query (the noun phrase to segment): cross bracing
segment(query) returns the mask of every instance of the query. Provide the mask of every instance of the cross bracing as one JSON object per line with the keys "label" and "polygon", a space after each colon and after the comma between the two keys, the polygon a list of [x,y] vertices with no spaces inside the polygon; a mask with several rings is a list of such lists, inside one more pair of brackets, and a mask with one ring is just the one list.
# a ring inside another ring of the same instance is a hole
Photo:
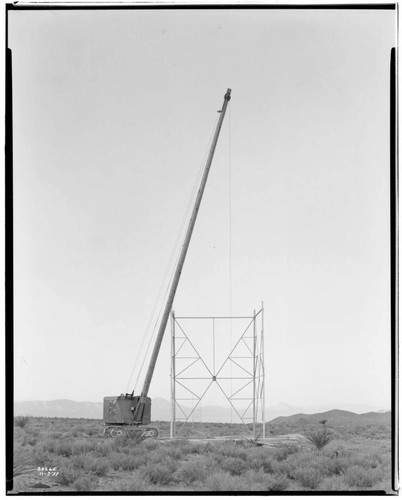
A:
{"label": "cross bracing", "polygon": [[[219,392],[229,404],[232,414],[236,417],[238,422],[245,425],[252,424],[255,436],[257,421],[263,421],[263,433],[265,434],[264,416],[265,398],[264,380],[265,374],[264,364],[263,317],[263,307],[251,316],[210,316],[206,317],[194,316],[176,316],[172,311],[171,318],[171,394],[172,410],[171,437],[179,436],[185,425],[197,416],[202,402],[213,386],[217,387]],[[219,322],[230,321],[230,336],[227,327],[223,329],[223,335],[227,344],[222,349],[222,339],[217,340]],[[233,339],[232,330],[233,323],[243,321],[243,325]]]}

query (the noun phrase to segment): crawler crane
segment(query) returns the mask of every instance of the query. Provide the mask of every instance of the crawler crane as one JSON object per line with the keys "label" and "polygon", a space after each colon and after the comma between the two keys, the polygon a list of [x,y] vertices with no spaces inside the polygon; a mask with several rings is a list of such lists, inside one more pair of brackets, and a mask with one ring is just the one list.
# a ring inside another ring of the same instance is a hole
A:
{"label": "crawler crane", "polygon": [[211,146],[202,177],[180,254],[164,309],[158,332],[141,393],[138,397],[134,392],[104,398],[103,415],[105,426],[105,435],[114,437],[118,435],[138,436],[142,438],[157,437],[158,433],[157,429],[149,426],[151,419],[151,398],[148,397],[148,393],[168,319],[171,310],[195,224],[217,143],[228,104],[231,97],[231,89],[228,89],[225,95],[223,104],[213,137]]}

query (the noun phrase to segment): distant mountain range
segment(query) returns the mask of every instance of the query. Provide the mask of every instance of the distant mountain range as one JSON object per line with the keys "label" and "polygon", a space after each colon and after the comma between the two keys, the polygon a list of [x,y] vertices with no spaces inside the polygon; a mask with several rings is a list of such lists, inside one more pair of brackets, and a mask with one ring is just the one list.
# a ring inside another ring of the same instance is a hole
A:
{"label": "distant mountain range", "polygon": [[321,422],[325,420],[333,425],[340,426],[353,423],[361,425],[370,424],[380,424],[389,425],[391,422],[391,412],[371,412],[358,414],[348,411],[335,409],[326,412],[316,413],[312,415],[303,413],[285,417],[278,417],[270,421],[271,425],[289,424],[302,427],[308,424]]}
{"label": "distant mountain range", "polygon": [[14,415],[28,415],[38,417],[83,418],[96,419],[102,419],[103,405],[101,402],[80,402],[64,399],[58,399],[60,400],[44,401],[14,401]]}
{"label": "distant mountain range", "polygon": [[[48,401],[15,401],[14,406],[14,415],[26,415],[42,417],[74,418],[103,419],[103,402],[80,402],[64,399]],[[266,421],[273,421],[278,423],[278,418],[286,417],[299,420],[305,418],[310,414],[321,417],[325,420],[328,407],[321,407],[301,408],[288,405],[285,402],[266,408]],[[214,405],[202,405],[194,414],[191,419],[195,421],[214,422],[237,422],[230,408]],[[152,398],[152,421],[169,421],[171,417],[171,403],[163,398]],[[348,418],[359,413],[370,416],[370,412],[375,415],[388,414],[385,410],[372,411],[376,409],[366,405],[344,405],[342,410],[331,410],[336,412],[336,418],[342,418],[343,413]],[[191,413],[191,408],[182,407],[186,414]]]}

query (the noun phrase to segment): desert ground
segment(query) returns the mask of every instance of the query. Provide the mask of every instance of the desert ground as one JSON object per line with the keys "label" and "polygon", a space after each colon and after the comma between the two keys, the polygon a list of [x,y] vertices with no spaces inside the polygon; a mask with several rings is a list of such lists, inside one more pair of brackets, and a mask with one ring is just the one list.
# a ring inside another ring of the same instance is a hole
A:
{"label": "desert ground", "polygon": [[258,433],[256,439],[251,438],[250,430],[239,424],[191,423],[183,429],[181,438],[169,440],[170,423],[166,422],[152,423],[159,431],[159,438],[142,440],[123,436],[108,438],[103,436],[104,427],[101,420],[17,416],[14,420],[14,478],[12,491],[7,485],[9,493],[35,492],[40,493],[71,492],[194,492],[211,491],[220,492],[337,491],[384,491],[391,494],[391,413],[375,413],[362,415],[334,410],[323,414],[280,417],[266,424],[266,440]]}

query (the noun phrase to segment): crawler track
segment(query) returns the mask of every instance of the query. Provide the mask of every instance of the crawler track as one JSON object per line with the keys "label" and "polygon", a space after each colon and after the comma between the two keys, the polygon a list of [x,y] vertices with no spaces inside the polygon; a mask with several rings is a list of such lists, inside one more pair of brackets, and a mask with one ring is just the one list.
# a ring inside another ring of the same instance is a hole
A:
{"label": "crawler track", "polygon": [[107,426],[103,432],[104,437],[110,437],[114,438],[120,436],[124,436],[141,441],[148,438],[156,438],[158,435],[158,431],[156,428],[148,427],[144,427],[125,425],[121,425],[119,426]]}

